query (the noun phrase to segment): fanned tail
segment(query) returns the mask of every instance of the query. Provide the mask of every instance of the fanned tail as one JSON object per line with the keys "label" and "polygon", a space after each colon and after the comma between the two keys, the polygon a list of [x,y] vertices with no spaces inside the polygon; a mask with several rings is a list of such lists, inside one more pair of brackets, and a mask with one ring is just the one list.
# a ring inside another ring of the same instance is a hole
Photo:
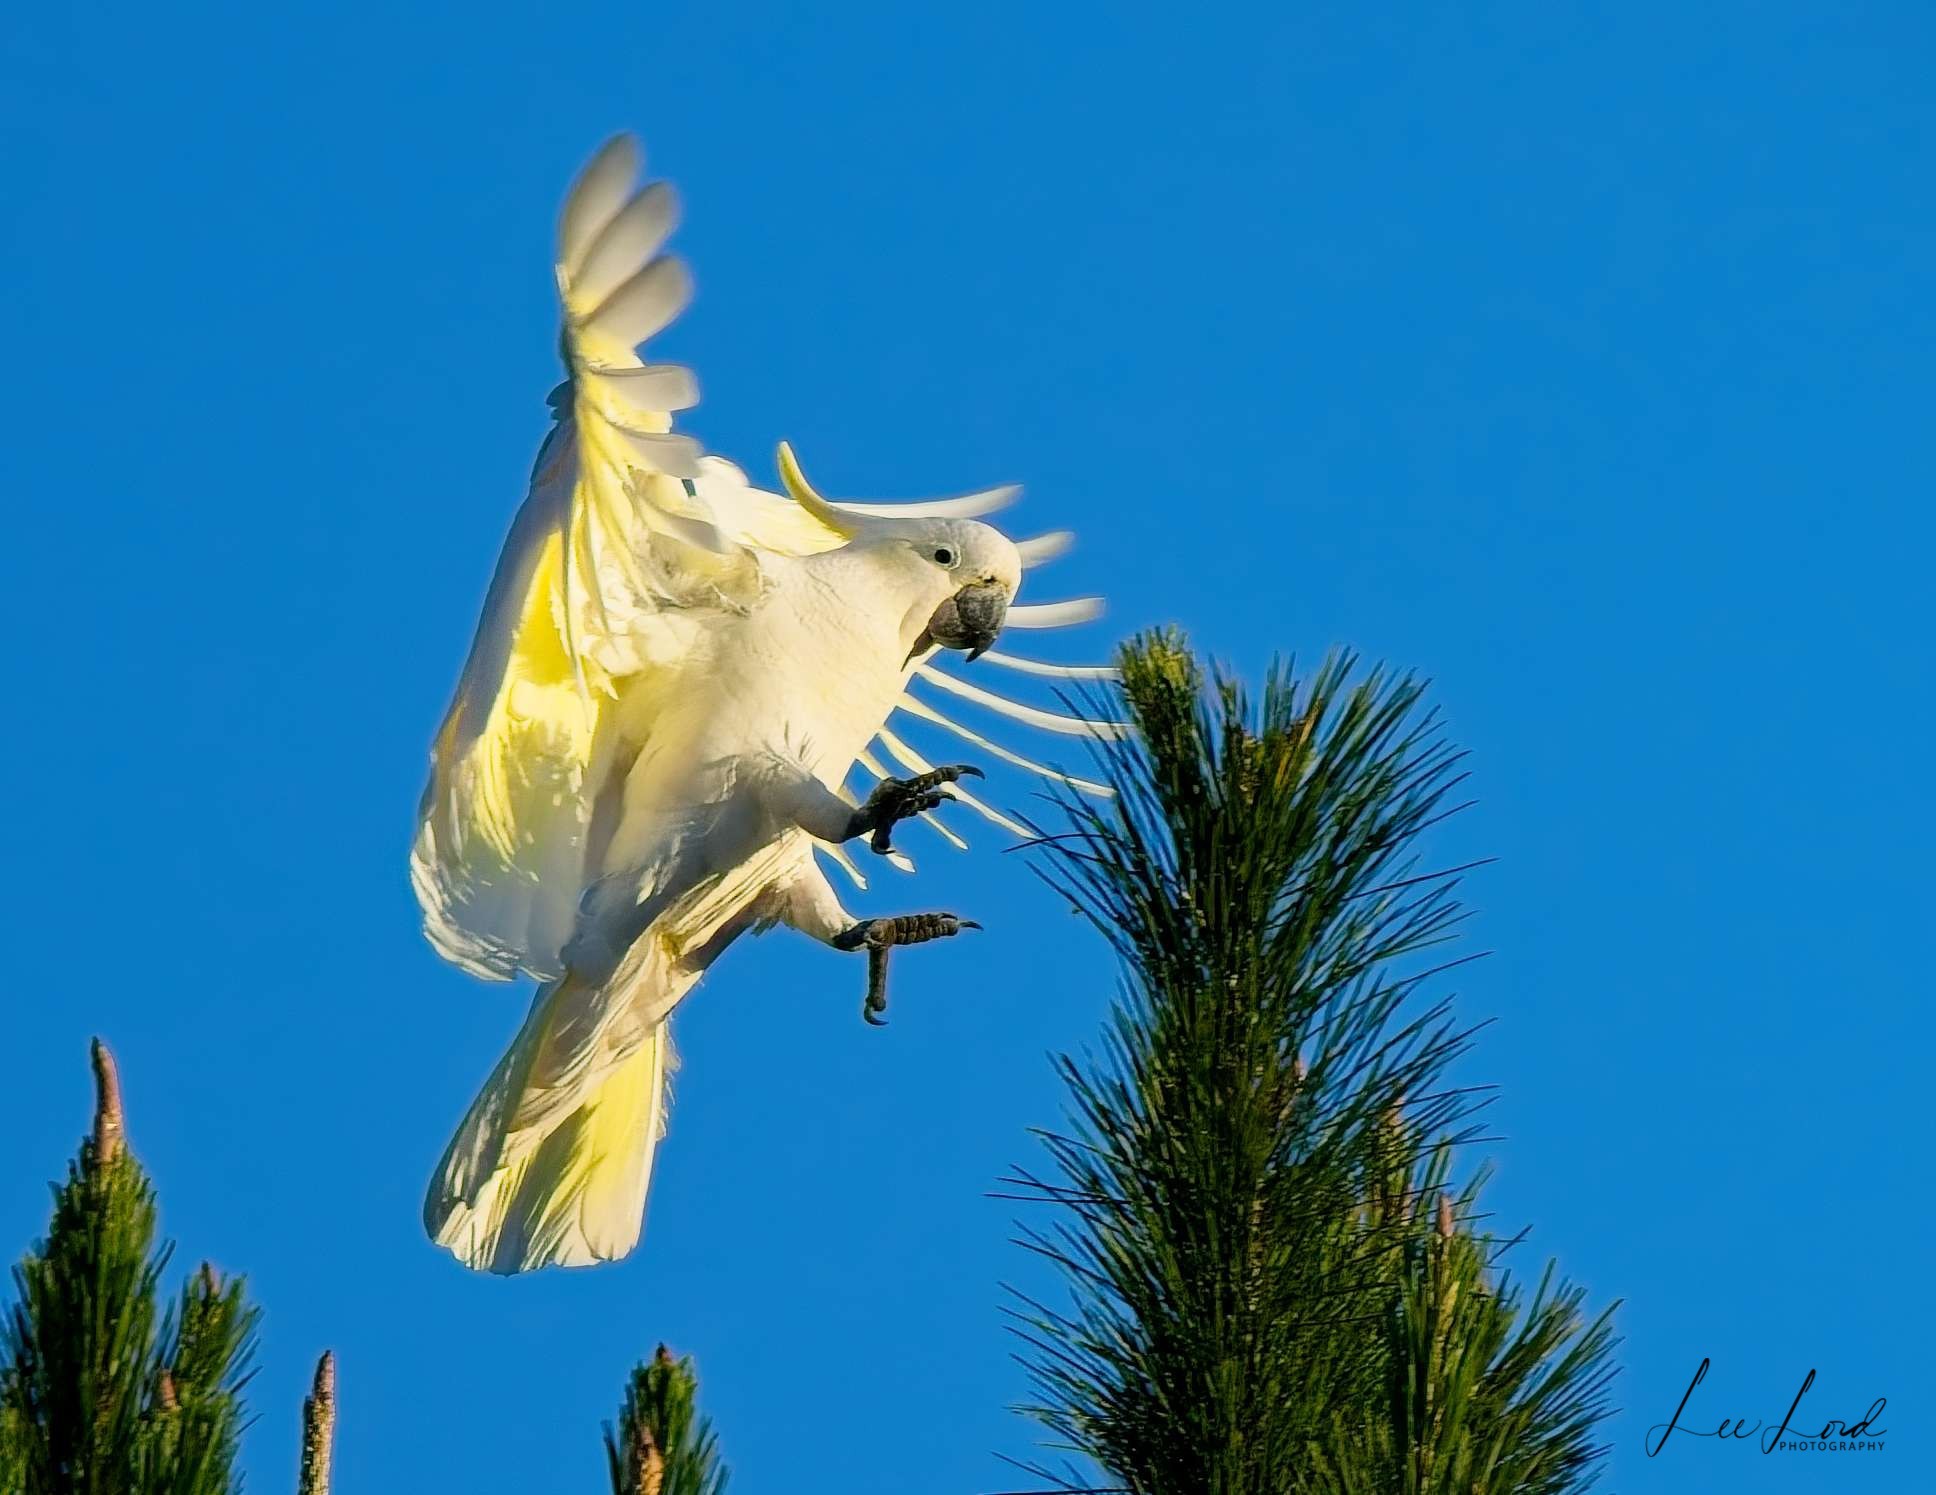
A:
{"label": "fanned tail", "polygon": [[464,1118],[433,1179],[425,1203],[425,1225],[432,1238],[471,1269],[507,1275],[551,1265],[582,1266],[624,1257],[639,1240],[656,1144],[665,1132],[670,1073],[676,1065],[668,1024],[662,1019],[642,1033],[620,1034],[613,1022],[587,1010],[586,995],[567,979],[541,989],[529,1018]]}

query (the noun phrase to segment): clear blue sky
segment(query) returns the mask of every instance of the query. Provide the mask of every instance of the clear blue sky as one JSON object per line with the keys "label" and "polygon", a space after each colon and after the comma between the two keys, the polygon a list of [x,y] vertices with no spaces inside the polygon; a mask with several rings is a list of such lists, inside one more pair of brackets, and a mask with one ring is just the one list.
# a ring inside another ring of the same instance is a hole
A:
{"label": "clear blue sky", "polygon": [[[290,1488],[303,1379],[325,1345],[341,1355],[343,1490],[591,1491],[603,1487],[598,1435],[627,1367],[662,1339],[694,1355],[743,1491],[974,1491],[1016,1484],[990,1452],[1027,1450],[998,1282],[1043,1285],[985,1192],[1059,1108],[1045,1056],[1095,1033],[1113,974],[991,833],[965,858],[923,843],[921,879],[860,901],[872,911],[953,906],[989,924],[982,938],[909,958],[892,1028],[860,1024],[854,963],[781,934],[736,950],[677,1020],[686,1060],[641,1251],[619,1268],[506,1282],[466,1275],[420,1237],[421,1187],[459,1111],[518,1021],[524,997],[445,970],[421,942],[403,865],[424,758],[557,377],[548,254],[554,208],[573,168],[612,130],[632,127],[683,192],[699,300],[664,343],[703,379],[697,434],[764,477],[781,435],[838,492],[901,497],[1019,479],[1025,527],[1076,526],[1083,544],[1044,584],[1112,596],[1108,630],[1174,619],[1239,667],[1340,642],[1430,675],[1483,802],[1435,843],[1445,857],[1500,856],[1471,886],[1487,961],[1461,975],[1460,1012],[1493,1020],[1465,1073],[1502,1085],[1493,1208],[1604,1300],[1627,1299],[1612,1489],[1881,1491],[1927,1488],[1928,552],[1936,452],[1929,12],[1915,4],[1410,8],[975,6],[917,21],[906,7],[657,6],[431,8],[26,6],[0,25],[3,592],[9,609],[6,1126],[0,1134],[0,1248],[24,1247],[87,1114],[86,1037],[105,1033],[124,1059],[133,1132],[185,1257],[248,1271],[267,1318],[247,1459],[254,1490]],[[1776,1417],[1811,1365],[1822,1415],[1890,1397],[1888,1452],[1826,1462],[1690,1443],[1639,1453],[1704,1354],[1703,1413]]]}

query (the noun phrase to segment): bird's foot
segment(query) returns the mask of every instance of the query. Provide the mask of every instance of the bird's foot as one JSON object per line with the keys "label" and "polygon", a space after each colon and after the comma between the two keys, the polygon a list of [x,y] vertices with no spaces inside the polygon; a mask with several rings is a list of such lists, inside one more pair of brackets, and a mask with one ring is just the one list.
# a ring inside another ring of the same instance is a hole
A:
{"label": "bird's foot", "polygon": [[929,913],[863,920],[834,938],[835,947],[845,950],[867,950],[869,961],[868,985],[862,1013],[864,1021],[876,1026],[886,1025],[881,1015],[887,1007],[886,978],[889,951],[895,946],[917,944],[956,935],[964,930],[982,928],[977,922],[946,913]]}
{"label": "bird's foot", "polygon": [[980,769],[965,764],[942,766],[907,779],[889,778],[882,780],[854,814],[849,831],[850,836],[871,832],[870,847],[879,855],[892,851],[891,830],[900,821],[954,799],[943,786],[965,777],[984,777]]}

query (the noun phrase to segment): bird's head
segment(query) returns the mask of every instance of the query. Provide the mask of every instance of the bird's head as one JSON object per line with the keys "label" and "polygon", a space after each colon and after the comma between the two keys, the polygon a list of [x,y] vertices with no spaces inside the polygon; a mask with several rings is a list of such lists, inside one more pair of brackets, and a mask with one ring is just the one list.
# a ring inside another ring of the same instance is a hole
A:
{"label": "bird's head", "polygon": [[934,602],[911,642],[909,656],[924,653],[930,645],[965,651],[970,662],[994,643],[1021,582],[1021,558],[1014,544],[992,526],[972,520],[917,519],[891,521],[908,532],[890,539],[906,546],[921,565],[932,569],[933,575],[919,577],[918,597],[910,612],[910,621]]}
{"label": "bird's head", "polygon": [[1022,580],[1023,559],[1015,544],[993,526],[971,518],[918,515],[897,518],[851,505],[831,505],[808,485],[789,449],[781,447],[782,480],[794,498],[848,538],[848,550],[867,555],[872,570],[906,605],[901,630],[909,662],[935,646],[963,651],[971,661],[994,643]]}

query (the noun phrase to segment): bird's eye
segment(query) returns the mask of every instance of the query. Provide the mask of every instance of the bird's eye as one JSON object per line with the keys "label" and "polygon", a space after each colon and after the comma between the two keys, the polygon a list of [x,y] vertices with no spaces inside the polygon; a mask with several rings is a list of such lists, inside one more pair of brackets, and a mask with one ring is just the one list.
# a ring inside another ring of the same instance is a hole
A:
{"label": "bird's eye", "polygon": [[933,560],[939,565],[946,567],[951,567],[957,563],[957,553],[950,547],[943,546],[936,548],[933,552]]}

